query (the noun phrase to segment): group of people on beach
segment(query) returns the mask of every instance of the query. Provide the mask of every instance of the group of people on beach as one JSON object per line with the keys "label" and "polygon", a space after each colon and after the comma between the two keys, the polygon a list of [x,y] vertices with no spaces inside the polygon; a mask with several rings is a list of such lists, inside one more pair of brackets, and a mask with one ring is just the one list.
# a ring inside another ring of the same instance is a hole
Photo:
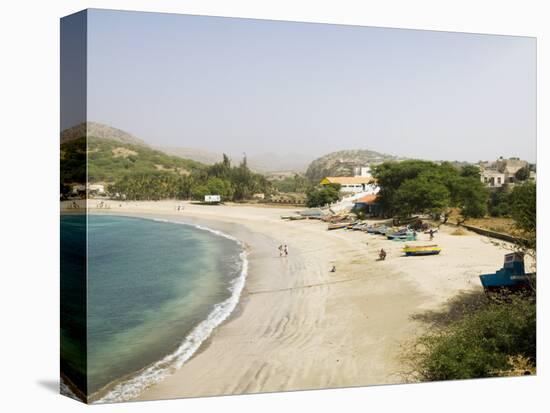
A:
{"label": "group of people on beach", "polygon": [[280,244],[278,248],[279,252],[279,257],[288,256],[288,246],[285,244]]}

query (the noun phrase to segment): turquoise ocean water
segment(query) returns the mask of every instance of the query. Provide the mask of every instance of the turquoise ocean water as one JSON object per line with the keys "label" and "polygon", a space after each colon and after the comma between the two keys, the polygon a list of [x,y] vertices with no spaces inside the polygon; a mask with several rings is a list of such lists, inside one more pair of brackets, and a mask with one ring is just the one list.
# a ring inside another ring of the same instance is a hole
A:
{"label": "turquoise ocean water", "polygon": [[240,243],[225,234],[199,227],[168,222],[125,217],[91,215],[88,219],[88,357],[88,390],[90,394],[96,393],[101,401],[120,401],[134,397],[146,386],[160,380],[188,359],[215,327],[227,317],[236,305],[243,286],[247,268],[246,256]]}

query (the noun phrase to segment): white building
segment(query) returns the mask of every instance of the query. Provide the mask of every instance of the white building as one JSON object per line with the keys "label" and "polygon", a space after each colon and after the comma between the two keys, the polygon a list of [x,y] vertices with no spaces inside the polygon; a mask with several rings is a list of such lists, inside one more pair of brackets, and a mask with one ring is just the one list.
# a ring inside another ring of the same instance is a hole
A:
{"label": "white building", "polygon": [[482,183],[489,187],[500,187],[506,183],[506,176],[505,174],[493,169],[485,169],[480,171],[480,178]]}
{"label": "white building", "polygon": [[356,176],[352,177],[326,177],[319,183],[324,186],[331,184],[340,184],[340,191],[344,193],[357,193],[376,194],[378,191],[378,187],[375,179],[370,176]]}

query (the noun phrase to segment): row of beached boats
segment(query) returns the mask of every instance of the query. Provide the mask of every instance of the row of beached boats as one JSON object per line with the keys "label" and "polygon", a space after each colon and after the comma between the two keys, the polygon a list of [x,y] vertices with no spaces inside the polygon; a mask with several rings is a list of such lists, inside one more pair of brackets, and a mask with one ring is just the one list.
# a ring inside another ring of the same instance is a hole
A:
{"label": "row of beached boats", "polygon": [[[334,230],[344,229],[354,231],[358,231],[385,236],[389,240],[402,242],[411,241],[416,241],[418,232],[409,225],[401,227],[396,227],[383,224],[373,224],[363,221],[352,220],[349,215],[326,214],[320,209],[316,210],[312,210],[302,211],[296,215],[281,216],[282,219],[292,220],[318,219],[328,223],[327,230]],[[403,251],[407,257],[409,256],[438,255],[442,250],[437,244],[431,245],[405,245]],[[437,228],[431,228],[425,224],[415,227],[419,230],[427,234],[437,232]]]}
{"label": "row of beached boats", "polygon": [[[386,236],[389,240],[400,241],[414,241],[417,237],[417,230],[427,234],[435,234],[439,229],[425,226],[425,224],[420,226],[415,225],[416,230],[410,225],[398,228],[384,224],[373,225],[362,221],[352,221],[348,215],[330,215],[316,209],[290,216],[284,216],[280,218],[291,220],[318,219],[328,223],[327,230],[347,229],[345,230],[359,231]],[[493,273],[480,275],[481,284],[487,293],[517,291],[533,291],[534,274],[527,274],[525,271],[523,254],[515,252],[505,255],[504,264],[502,268]],[[436,244],[424,245],[406,245],[402,250],[405,256],[418,256],[437,255],[443,250]],[[395,220],[392,224],[396,224]]]}
{"label": "row of beached boats", "polygon": [[[330,230],[343,228],[354,231],[360,231],[372,234],[382,235],[393,241],[416,241],[417,237],[417,232],[409,227],[409,226],[398,228],[391,227],[384,224],[378,225],[374,225],[362,222],[340,222],[338,223],[329,224],[328,229]],[[403,251],[406,256],[415,256],[436,255],[441,252],[441,248],[436,244],[431,244],[429,245],[405,245]],[[437,229],[432,228],[423,231],[428,234],[437,232]]]}
{"label": "row of beached boats", "polygon": [[[327,228],[328,230],[345,229],[366,232],[370,234],[377,234],[386,236],[389,240],[404,241],[414,241],[417,237],[417,231],[409,227],[409,226],[398,228],[391,227],[384,224],[378,225],[374,225],[362,222],[351,222],[346,221],[340,222],[329,223]],[[432,234],[437,232],[437,228],[433,228],[422,231],[427,234],[432,233]]]}

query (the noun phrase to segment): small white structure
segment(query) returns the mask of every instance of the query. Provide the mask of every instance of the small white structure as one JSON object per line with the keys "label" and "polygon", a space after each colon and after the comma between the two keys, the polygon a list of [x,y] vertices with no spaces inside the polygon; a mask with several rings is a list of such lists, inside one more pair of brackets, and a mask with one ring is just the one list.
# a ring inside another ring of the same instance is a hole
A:
{"label": "small white structure", "polygon": [[72,188],[72,193],[76,195],[77,194],[86,192],[92,194],[104,195],[105,193],[105,186],[102,184],[89,184],[85,185],[81,184],[73,185]]}
{"label": "small white structure", "polygon": [[88,184],[88,192],[91,193],[96,193],[100,195],[106,194],[105,193],[105,188],[103,184]]}
{"label": "small white structure", "polygon": [[502,173],[497,170],[490,169],[480,170],[480,178],[482,183],[489,187],[500,187],[506,183],[506,174]]}
{"label": "small white structure", "polygon": [[217,203],[221,202],[221,196],[219,195],[205,195],[204,200],[204,202],[209,203]]}
{"label": "small white structure", "polygon": [[340,184],[340,191],[343,193],[350,193],[355,194],[359,193],[370,194],[376,194],[379,189],[377,185],[376,180],[370,176],[360,177],[362,176],[357,176],[353,177],[326,177],[319,183],[324,186],[331,184]]}

